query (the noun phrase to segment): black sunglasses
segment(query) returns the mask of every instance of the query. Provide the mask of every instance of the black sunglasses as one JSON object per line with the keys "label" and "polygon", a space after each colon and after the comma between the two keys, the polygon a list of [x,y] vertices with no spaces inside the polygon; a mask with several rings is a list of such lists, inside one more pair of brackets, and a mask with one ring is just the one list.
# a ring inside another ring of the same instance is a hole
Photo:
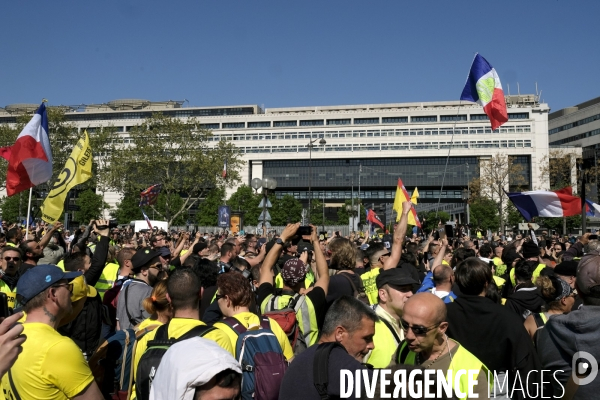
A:
{"label": "black sunglasses", "polygon": [[410,328],[412,330],[415,335],[422,336],[426,335],[428,332],[434,329],[440,325],[440,323],[434,325],[429,327],[417,326],[412,326],[402,319],[400,321],[402,328],[406,333]]}
{"label": "black sunglasses", "polygon": [[219,301],[218,300],[226,297],[226,295],[218,294],[219,293],[215,294],[215,301]]}
{"label": "black sunglasses", "polygon": [[8,262],[13,261],[17,262],[21,261],[21,258],[19,257],[14,257],[6,256],[5,255],[4,260]]}

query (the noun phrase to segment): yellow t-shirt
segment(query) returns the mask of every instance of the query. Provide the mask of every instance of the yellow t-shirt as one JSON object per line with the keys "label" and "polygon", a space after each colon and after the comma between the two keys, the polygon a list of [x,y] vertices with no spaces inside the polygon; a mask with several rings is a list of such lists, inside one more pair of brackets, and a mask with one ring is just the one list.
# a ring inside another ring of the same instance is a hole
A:
{"label": "yellow t-shirt", "polygon": [[372,268],[371,270],[361,275],[361,277],[365,291],[371,305],[377,304],[378,290],[376,283],[376,279],[380,272],[380,268]]}
{"label": "yellow t-shirt", "polygon": [[[168,335],[169,338],[178,338],[197,326],[206,325],[204,322],[198,320],[183,318],[174,318],[169,322]],[[234,350],[228,337],[224,332],[218,329],[215,329],[205,335],[204,338],[215,341],[218,345],[227,351],[233,356],[234,354]],[[153,340],[157,331],[156,329],[144,335],[137,343],[136,346],[134,361],[134,379],[137,372],[139,361],[146,349],[149,341]]]}
{"label": "yellow t-shirt", "polygon": [[[277,322],[269,318],[271,329],[275,335],[283,351],[283,354],[287,361],[294,357],[293,350],[285,333]],[[251,326],[260,326],[260,320],[258,316],[250,312],[241,312],[233,317],[248,329]],[[225,333],[230,340],[234,353],[235,351],[238,335],[230,326],[223,322],[216,322],[214,326]]]}
{"label": "yellow t-shirt", "polygon": [[149,318],[148,318],[143,321],[137,326],[137,331],[140,331],[148,327],[157,325],[158,326],[163,325],[163,323],[157,320],[153,320]]}
{"label": "yellow t-shirt", "polygon": [[[85,390],[94,380],[92,373],[79,348],[70,338],[60,335],[55,329],[43,323],[23,323],[24,333],[28,339],[22,344],[23,350],[10,371],[17,392],[21,399],[37,399],[60,400],[73,398]],[[2,378],[2,385],[7,399],[14,399],[18,397],[13,394],[8,373]]]}

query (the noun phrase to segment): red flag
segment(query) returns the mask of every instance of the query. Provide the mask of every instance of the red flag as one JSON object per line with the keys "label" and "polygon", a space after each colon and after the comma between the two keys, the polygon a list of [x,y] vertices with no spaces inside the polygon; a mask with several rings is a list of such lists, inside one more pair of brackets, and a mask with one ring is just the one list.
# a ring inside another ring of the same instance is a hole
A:
{"label": "red flag", "polygon": [[224,179],[227,175],[227,159],[225,159],[224,164],[223,170],[222,172],[222,176]]}
{"label": "red flag", "polygon": [[10,161],[10,159],[12,151],[12,146],[10,146],[6,147],[0,148],[0,157],[4,158],[6,161]]}
{"label": "red flag", "polygon": [[379,227],[383,229],[384,227],[383,223],[382,222],[375,212],[371,209],[369,211],[368,209],[367,221],[368,221],[379,226]]}
{"label": "red flag", "polygon": [[142,207],[142,206],[151,205],[155,204],[156,202],[162,186],[161,184],[156,184],[146,189],[140,193],[141,197],[139,206]]}

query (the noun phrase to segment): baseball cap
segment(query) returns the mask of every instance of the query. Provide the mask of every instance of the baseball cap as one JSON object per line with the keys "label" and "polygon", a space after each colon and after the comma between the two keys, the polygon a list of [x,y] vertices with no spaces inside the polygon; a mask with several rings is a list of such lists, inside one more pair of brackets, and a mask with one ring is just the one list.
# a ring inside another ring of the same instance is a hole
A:
{"label": "baseball cap", "polygon": [[83,274],[81,271],[69,272],[65,272],[55,265],[43,264],[27,270],[19,279],[17,285],[17,291],[19,299],[19,303],[23,305],[40,293],[61,280],[66,280],[70,281]]}
{"label": "baseball cap", "polygon": [[136,252],[133,256],[131,260],[132,266],[132,270],[134,271],[138,270],[145,265],[154,259],[160,256],[160,253],[154,250],[148,248],[144,248],[146,249],[141,249]]}
{"label": "baseball cap", "polygon": [[393,268],[391,269],[382,271],[376,278],[376,284],[377,288],[381,288],[383,286],[387,284],[393,286],[401,286],[417,284],[419,283],[416,281],[405,272],[399,269]]}
{"label": "baseball cap", "polygon": [[157,250],[160,256],[165,257],[170,257],[171,255],[170,249],[168,247],[164,246],[157,249]]}
{"label": "baseball cap", "polygon": [[92,286],[87,284],[83,275],[80,275],[72,280],[71,282],[73,285],[73,291],[71,295],[71,301],[74,302],[79,300],[83,298],[91,297],[95,297],[97,293],[96,288]]}
{"label": "baseball cap", "polygon": [[281,276],[284,282],[289,285],[293,286],[303,280],[308,270],[308,266],[306,265],[300,260],[296,258],[293,258],[286,261],[283,266],[281,270]]}
{"label": "baseball cap", "polygon": [[204,242],[199,242],[194,245],[192,251],[193,254],[197,254],[209,246]]}
{"label": "baseball cap", "polygon": [[577,274],[578,261],[564,261],[554,267],[554,273],[558,275],[565,276],[576,276]]}
{"label": "baseball cap", "polygon": [[578,292],[587,297],[600,298],[600,255],[596,254],[590,254],[592,255],[587,255],[582,258],[579,264],[576,277],[576,283],[578,290]]}

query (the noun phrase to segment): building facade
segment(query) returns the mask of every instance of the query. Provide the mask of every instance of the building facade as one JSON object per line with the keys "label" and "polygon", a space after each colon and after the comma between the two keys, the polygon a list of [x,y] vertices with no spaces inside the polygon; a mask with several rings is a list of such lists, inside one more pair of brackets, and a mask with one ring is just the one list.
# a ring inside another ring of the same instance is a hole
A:
{"label": "building facade", "polygon": [[[273,177],[277,180],[276,196],[290,194],[306,204],[310,193],[313,199],[324,200],[328,207],[338,206],[353,195],[383,210],[383,205],[393,203],[398,177],[402,179],[408,190],[419,187],[421,211],[435,203],[456,204],[456,208],[462,210],[462,190],[468,187],[468,182],[479,175],[479,162],[498,153],[509,156],[523,167],[524,189],[538,189],[547,186],[538,173],[540,164],[548,154],[548,106],[531,95],[507,96],[509,121],[496,131],[491,131],[489,120],[479,105],[460,101],[428,102],[315,107],[273,108],[262,109],[256,105],[221,107],[184,107],[182,101],[154,102],[139,100],[119,100],[100,105],[70,107],[65,116],[81,130],[86,129],[90,134],[107,126],[118,127],[124,143],[130,142],[129,130],[156,111],[178,118],[196,117],[204,128],[213,131],[212,141],[231,140],[241,151],[244,162],[241,184],[249,184],[253,178]],[[29,105],[13,105],[0,110],[0,123],[10,123],[15,112]],[[120,199],[120,193],[106,193],[105,200],[113,207]]]}

